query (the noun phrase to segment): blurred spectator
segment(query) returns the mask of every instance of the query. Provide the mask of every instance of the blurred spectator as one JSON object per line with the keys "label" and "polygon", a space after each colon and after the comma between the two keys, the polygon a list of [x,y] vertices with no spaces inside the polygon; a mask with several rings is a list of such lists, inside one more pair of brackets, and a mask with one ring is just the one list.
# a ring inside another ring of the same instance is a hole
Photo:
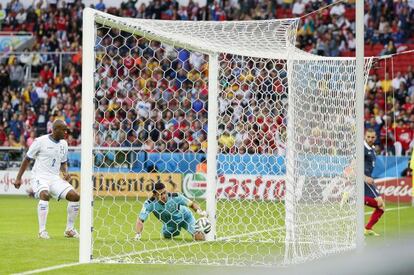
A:
{"label": "blurred spectator", "polygon": [[292,13],[295,17],[299,17],[303,15],[305,10],[305,4],[301,2],[303,1],[301,0],[297,0],[299,1],[295,1],[294,5],[293,3]]}
{"label": "blurred spectator", "polygon": [[379,54],[382,55],[391,55],[396,53],[397,51],[395,47],[394,43],[391,39],[386,46],[385,46],[383,51]]}
{"label": "blurred spectator", "polygon": [[4,146],[4,145],[7,140],[7,134],[4,128],[4,126],[1,122],[0,125],[0,146]]}
{"label": "blurred spectator", "polygon": [[27,139],[27,142],[26,143],[28,147],[33,143],[36,137],[36,134],[33,130],[32,132],[31,130],[30,135]]}
{"label": "blurred spectator", "polygon": [[53,74],[51,70],[50,70],[48,65],[44,65],[43,69],[40,72],[39,77],[40,75],[40,80],[44,83],[48,83],[50,79],[51,80],[53,78]]}
{"label": "blurred spectator", "polygon": [[396,142],[402,143],[401,144],[402,148],[402,152],[400,153],[404,154],[408,152],[409,146],[411,142],[413,139],[413,129],[410,128],[411,124],[410,124],[406,122],[401,119],[399,119],[395,128]]}
{"label": "blurred spectator", "polygon": [[222,152],[225,153],[230,153],[230,152],[233,147],[235,143],[235,140],[233,136],[232,137],[228,131],[224,131],[222,135],[219,137],[218,142],[219,145]]}
{"label": "blurred spectator", "polygon": [[205,157],[201,157],[199,165],[198,163],[196,167],[196,172],[198,173],[202,173],[206,174],[207,172],[207,161]]}
{"label": "blurred spectator", "polygon": [[333,16],[342,17],[345,13],[345,8],[344,4],[340,2],[341,3],[339,3],[335,5],[334,4],[330,11],[330,15]]}
{"label": "blurred spectator", "polygon": [[100,11],[104,11],[106,10],[106,6],[103,2],[103,0],[99,0],[99,4],[98,2],[95,6],[95,10],[96,9]]}
{"label": "blurred spectator", "polygon": [[24,77],[24,72],[23,68],[18,62],[17,58],[13,58],[12,64],[9,71],[10,83],[11,87],[15,89],[19,88],[23,83]]}
{"label": "blurred spectator", "polygon": [[15,136],[13,134],[9,134],[8,139],[8,140],[5,145],[5,146],[16,147],[20,147],[20,145],[18,141],[17,143]]}
{"label": "blurred spectator", "polygon": [[24,8],[23,7],[22,3],[20,3],[20,0],[13,0],[9,3],[11,4],[11,10],[15,13],[17,13]]}
{"label": "blurred spectator", "polygon": [[20,9],[20,11],[16,14],[15,19],[16,20],[18,24],[22,24],[26,22],[27,14],[25,10],[24,9]]}
{"label": "blurred spectator", "polygon": [[9,86],[10,80],[9,73],[3,64],[0,64],[0,91],[1,91],[7,87]]}
{"label": "blurred spectator", "polygon": [[383,80],[381,80],[381,87],[383,92],[386,93],[391,91],[392,87],[392,82],[389,78],[389,73],[385,73],[385,76]]}

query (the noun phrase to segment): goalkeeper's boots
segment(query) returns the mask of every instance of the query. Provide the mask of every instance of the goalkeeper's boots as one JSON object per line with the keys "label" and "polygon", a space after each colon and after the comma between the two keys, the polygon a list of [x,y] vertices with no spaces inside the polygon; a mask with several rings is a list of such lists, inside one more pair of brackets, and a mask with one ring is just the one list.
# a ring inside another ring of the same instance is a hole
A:
{"label": "goalkeeper's boots", "polygon": [[50,239],[50,237],[47,231],[45,230],[40,232],[39,233],[39,238],[42,239]]}
{"label": "goalkeeper's boots", "polygon": [[79,238],[79,234],[76,229],[69,229],[71,230],[66,230],[64,233],[64,237],[69,238]]}
{"label": "goalkeeper's boots", "polygon": [[381,235],[377,233],[373,230],[371,229],[365,229],[364,231],[364,235],[367,236],[375,236],[377,237]]}

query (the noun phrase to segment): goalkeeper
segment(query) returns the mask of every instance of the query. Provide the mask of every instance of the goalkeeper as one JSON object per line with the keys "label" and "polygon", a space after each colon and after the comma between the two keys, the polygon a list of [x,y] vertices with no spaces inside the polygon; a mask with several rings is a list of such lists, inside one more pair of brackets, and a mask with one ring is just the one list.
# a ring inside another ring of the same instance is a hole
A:
{"label": "goalkeeper", "polygon": [[140,240],[144,225],[144,223],[151,212],[157,219],[163,222],[162,233],[165,238],[169,239],[179,235],[182,228],[186,229],[189,233],[193,236],[194,240],[201,241],[205,240],[204,233],[196,231],[195,226],[195,219],[193,214],[188,208],[192,208],[195,212],[201,216],[207,216],[205,211],[201,210],[198,204],[188,199],[180,193],[167,193],[164,183],[156,183],[153,189],[153,193],[152,197],[146,200],[138,217],[136,223],[136,233],[135,240]]}

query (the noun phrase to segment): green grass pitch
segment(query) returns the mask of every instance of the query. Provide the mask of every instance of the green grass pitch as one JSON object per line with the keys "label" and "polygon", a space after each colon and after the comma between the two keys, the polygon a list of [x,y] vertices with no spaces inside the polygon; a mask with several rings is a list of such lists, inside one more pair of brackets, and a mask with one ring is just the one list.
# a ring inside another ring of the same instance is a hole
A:
{"label": "green grass pitch", "polygon": [[[47,227],[52,240],[39,240],[37,236],[37,200],[19,196],[0,196],[0,215],[1,219],[0,234],[0,274],[8,274],[21,272],[68,263],[78,262],[78,240],[63,238],[63,232],[66,222],[66,202],[51,201]],[[90,265],[80,265],[46,272],[43,274],[112,274],[116,273],[131,274],[147,274],[151,273],[160,274],[195,274],[199,271],[208,271],[213,273],[220,270],[220,267],[211,267],[199,266],[143,264],[139,265],[129,264],[92,264]],[[132,213],[140,211],[140,203],[134,208],[134,203],[122,204],[114,204],[126,208],[124,212],[132,214],[127,216],[113,213],[113,207],[109,208],[107,201],[102,202],[96,201],[95,206],[95,211],[101,211],[112,216],[112,220],[105,220],[105,226],[98,220],[95,225],[100,227],[102,233],[106,230],[111,230],[118,234],[110,234],[116,239],[107,241],[96,236],[95,247],[100,247],[101,253],[108,253],[112,250],[118,254],[127,253],[141,249],[140,245],[134,244],[135,248],[122,245],[105,246],[104,243],[117,243],[116,237],[123,241],[133,237],[132,231],[136,216]],[[378,238],[367,238],[367,244],[387,240],[400,235],[414,233],[414,208],[400,205],[399,210],[394,209],[398,206],[390,204],[386,206],[391,211],[387,211],[375,228],[382,236]],[[254,214],[260,229],[278,226],[283,226],[283,209],[275,204],[262,208],[266,210]],[[145,223],[143,238],[159,239],[161,224],[157,221],[151,219]],[[186,233],[176,240],[167,242],[161,239],[152,244],[157,251],[169,245],[191,245],[191,237]],[[245,232],[247,228],[243,228],[243,217],[221,221],[228,225],[224,230]],[[220,251],[227,253],[242,253],[229,243],[228,247],[220,245]],[[266,214],[280,212],[280,222],[276,219],[266,219]],[[275,252],[264,243],[262,248],[267,253],[277,255],[277,247],[273,248]],[[230,211],[242,208],[246,209],[246,205],[238,203],[236,208],[226,207]],[[255,236],[257,243],[255,250],[260,249],[260,237]],[[192,251],[197,254],[197,244]],[[214,250],[214,245],[210,243],[210,249]],[[242,251],[249,245],[246,243],[246,247],[241,246]],[[263,238],[267,237],[262,234],[258,234]],[[147,245],[146,249],[152,249]],[[206,251],[198,251],[202,254]],[[368,207],[366,211],[371,211]],[[232,268],[237,271],[237,267]]]}

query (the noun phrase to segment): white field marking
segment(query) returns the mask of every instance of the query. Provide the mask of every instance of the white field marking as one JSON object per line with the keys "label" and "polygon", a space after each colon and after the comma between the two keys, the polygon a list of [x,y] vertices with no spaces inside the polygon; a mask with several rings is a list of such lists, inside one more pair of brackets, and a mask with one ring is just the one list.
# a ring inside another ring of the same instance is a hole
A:
{"label": "white field marking", "polygon": [[20,273],[15,273],[11,275],[20,275],[33,274],[50,271],[53,270],[64,268],[74,266],[80,265],[82,263],[76,262],[74,263],[70,263],[58,265],[43,268],[27,271]]}
{"label": "white field marking", "polygon": [[[202,244],[210,242],[225,241],[232,240],[230,239],[235,239],[246,236],[258,234],[262,233],[275,231],[284,229],[286,227],[282,226],[284,227],[276,227],[276,228],[250,232],[231,236],[224,237],[220,237],[215,240],[199,242],[191,241],[185,244],[180,244],[173,246],[169,246],[137,252],[128,253],[116,256],[106,257],[96,261],[100,262],[104,262],[109,260],[109,261],[114,259],[127,257],[139,255],[149,253],[163,251],[178,248],[192,246],[198,244]],[[311,223],[314,224],[316,223]],[[305,224],[308,225],[310,224]]]}
{"label": "white field marking", "polygon": [[[192,246],[201,243],[197,242],[190,242],[185,244],[179,244],[174,246],[170,246],[159,248],[152,249],[144,251],[128,253],[116,256],[102,258],[95,261],[100,262],[110,261],[116,259],[138,255],[155,252],[184,247]],[[218,238],[215,240],[202,242],[204,243],[208,242],[225,241],[238,238],[262,233],[271,232],[284,229],[286,227],[278,227],[276,228],[250,232],[231,236]],[[395,210],[408,208],[411,206],[405,206],[403,207],[388,208],[384,211],[393,211]],[[312,223],[303,224],[303,226],[306,226],[314,224],[323,223],[320,221],[316,221]],[[341,217],[341,218],[331,220],[333,221],[346,219],[351,217]],[[365,215],[369,215],[372,212],[365,212]],[[328,221],[322,221],[325,222],[330,222]]]}
{"label": "white field marking", "polygon": [[[70,263],[47,267],[39,269],[32,270],[20,273],[15,273],[11,275],[19,275],[34,274],[68,267],[80,265],[82,263],[76,262],[74,263]],[[194,242],[190,242],[190,243],[156,249],[133,253],[112,257],[112,259],[116,258],[125,257],[136,255],[153,252],[162,251],[175,248],[190,246],[201,243]],[[253,232],[236,235],[225,237],[218,238],[218,239],[214,241],[224,241],[249,235],[254,234],[262,233],[276,230],[285,228],[283,227],[280,227],[269,230],[264,230]],[[411,206],[404,206],[402,207],[387,208],[385,211],[394,211],[394,210],[411,208]],[[103,261],[110,261],[111,258],[104,258],[100,260],[95,260],[91,263],[97,263]],[[371,212],[365,212],[365,216],[371,214]],[[117,260],[111,263],[119,263]],[[107,262],[110,263],[112,262]]]}
{"label": "white field marking", "polygon": [[[411,206],[402,206],[402,207],[387,208],[386,207],[385,212],[391,211],[404,209],[411,208],[413,207]],[[371,211],[367,211],[366,213],[365,211],[365,215],[368,215],[372,213]]]}

